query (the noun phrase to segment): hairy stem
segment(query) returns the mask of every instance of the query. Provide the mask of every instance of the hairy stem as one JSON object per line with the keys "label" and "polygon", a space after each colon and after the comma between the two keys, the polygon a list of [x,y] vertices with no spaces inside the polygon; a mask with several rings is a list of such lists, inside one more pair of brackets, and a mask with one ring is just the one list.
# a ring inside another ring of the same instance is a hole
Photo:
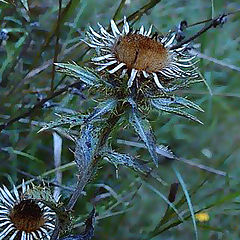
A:
{"label": "hairy stem", "polygon": [[[75,189],[65,209],[66,212],[71,212],[74,207],[77,201],[81,196],[83,191],[91,176],[100,159],[101,159],[100,155],[98,154],[104,146],[106,143],[109,136],[109,135],[120,118],[122,113],[123,113],[123,108],[118,107],[116,113],[112,113],[108,119],[106,123],[106,126],[102,129],[101,136],[100,136],[96,150],[96,154],[92,161],[91,165],[86,173],[79,177],[76,188]],[[55,228],[51,237],[51,240],[55,240],[58,239],[60,228],[59,223],[57,223]]]}
{"label": "hairy stem", "polygon": [[93,160],[89,169],[86,174],[82,176],[78,179],[77,186],[75,190],[70,199],[66,208],[67,211],[71,211],[76,203],[88,181],[91,176],[93,171],[101,158],[99,154],[98,154],[105,145],[109,136],[109,135],[120,118],[122,113],[123,113],[123,109],[119,106],[116,113],[112,113],[108,119],[106,125],[103,129],[100,136],[96,150],[96,154]]}

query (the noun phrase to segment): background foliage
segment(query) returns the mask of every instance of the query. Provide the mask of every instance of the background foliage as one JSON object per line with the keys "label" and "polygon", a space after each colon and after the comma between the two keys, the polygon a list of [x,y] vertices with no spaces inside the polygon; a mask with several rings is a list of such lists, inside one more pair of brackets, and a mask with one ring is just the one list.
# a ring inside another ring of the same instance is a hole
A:
{"label": "background foliage", "polygon": [[[73,61],[81,65],[87,63],[93,53],[80,41],[89,25],[96,27],[98,21],[107,27],[111,18],[120,19],[135,12],[139,14],[142,7],[147,4],[158,5],[148,10],[134,26],[153,24],[156,31],[164,33],[176,27],[181,20],[187,20],[189,24],[214,17],[224,12],[230,12],[240,8],[239,1],[167,0],[158,1],[134,0],[123,1],[93,0],[65,0],[61,1],[51,0],[28,0],[28,6],[26,1],[9,1],[9,5],[0,0],[0,26],[2,39],[0,49],[0,124],[30,110],[31,116],[25,116],[1,132],[0,139],[0,183],[9,184],[9,180],[20,183],[21,178],[32,179],[26,173],[52,181],[55,179],[54,148],[57,144],[52,131],[37,133],[43,124],[57,118],[54,113],[70,113],[95,106],[94,96],[89,96],[84,90],[75,88],[45,103],[43,107],[32,112],[31,107],[44,97],[49,96],[58,89],[74,82],[74,80],[54,71],[52,63]],[[203,126],[179,117],[168,114],[160,115],[156,112],[151,112],[149,118],[157,137],[158,144],[168,145],[177,156],[182,157],[177,164],[191,197],[195,212],[205,208],[211,219],[207,222],[198,224],[199,239],[238,239],[240,235],[238,221],[240,199],[239,182],[239,123],[239,93],[240,85],[239,80],[240,64],[239,45],[240,39],[239,35],[240,13],[229,16],[228,21],[222,28],[212,29],[196,40],[199,45],[199,51],[203,54],[199,64],[200,70],[212,90],[210,91],[201,83],[181,92],[182,95],[187,95],[204,109],[206,113],[197,113],[197,117],[203,122]],[[159,195],[168,196],[170,185],[178,180],[169,162],[164,162],[157,170],[159,175],[167,183],[166,187],[150,178],[145,180],[133,171],[120,167],[117,179],[113,165],[103,161],[91,183],[85,190],[87,194],[75,207],[76,225],[74,231],[78,232],[83,220],[92,208],[92,203],[96,204],[98,214],[96,228],[95,239],[145,239],[160,221],[168,206]],[[181,225],[176,215],[166,216],[166,223],[160,225],[159,234],[153,239],[194,239],[193,225],[190,216]],[[150,158],[146,150],[139,145],[139,140],[132,130],[127,128],[112,133],[112,145],[121,152],[139,156],[146,161]],[[71,149],[75,146],[67,139],[62,137],[61,171],[63,175],[62,185],[69,187],[61,190],[65,199],[76,182],[76,167],[72,162],[74,158]],[[185,217],[189,216],[189,208],[180,187],[175,202],[179,212]],[[200,29],[200,26],[187,28],[187,36]],[[59,2],[63,4],[59,19]],[[176,204],[183,198],[183,205]],[[171,223],[176,223],[177,227],[172,227]]]}

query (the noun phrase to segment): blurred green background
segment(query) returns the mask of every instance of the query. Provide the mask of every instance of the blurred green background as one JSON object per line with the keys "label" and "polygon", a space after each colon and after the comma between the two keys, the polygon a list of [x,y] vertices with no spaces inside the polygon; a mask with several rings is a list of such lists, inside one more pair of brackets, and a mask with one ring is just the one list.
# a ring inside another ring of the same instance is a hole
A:
{"label": "blurred green background", "polygon": [[[80,40],[90,25],[97,30],[97,21],[107,27],[111,18],[118,20],[137,12],[148,3],[156,5],[144,13],[142,17],[134,24],[134,29],[142,25],[149,27],[152,23],[155,31],[166,33],[177,26],[184,19],[190,24],[217,16],[222,13],[231,12],[240,8],[240,1],[212,0],[166,0],[158,1],[136,0],[117,1],[103,0],[34,0],[27,1],[9,1],[9,5],[0,1],[0,29],[1,33],[0,60],[0,124],[27,111],[42,98],[50,95],[52,91],[75,81],[53,70],[53,59],[60,62],[73,61],[81,65],[85,65],[93,54]],[[200,70],[211,90],[211,92],[202,82],[178,93],[194,101],[204,109],[206,113],[197,113],[197,117],[205,124],[200,125],[177,116],[166,114],[160,115],[154,111],[149,116],[159,144],[168,145],[176,155],[183,158],[177,165],[191,195],[193,206],[196,211],[209,207],[206,211],[211,218],[206,222],[197,222],[199,235],[199,239],[240,239],[239,220],[240,192],[239,187],[240,127],[239,122],[240,90],[240,53],[240,12],[228,17],[226,24],[209,31],[194,41],[202,55],[199,64]],[[83,197],[75,208],[76,224],[74,231],[79,233],[79,227],[92,208],[92,202],[96,203],[98,218],[96,225],[95,239],[104,240],[133,240],[146,239],[147,234],[159,223],[168,205],[134,172],[125,168],[120,168],[116,179],[115,168],[106,162],[102,162],[95,177],[85,190],[87,195]],[[83,96],[67,92],[55,98],[43,108],[39,108],[29,117],[23,118],[2,131],[0,135],[0,182],[9,185],[9,179],[19,184],[22,178],[30,179],[24,172],[52,181],[55,177],[53,131],[37,132],[43,124],[57,118],[55,113],[83,111],[85,107],[93,104],[90,96],[83,90]],[[175,215],[161,228],[162,233],[153,240],[179,240],[194,239],[194,232],[191,217],[182,223],[171,226],[178,219]],[[150,160],[146,150],[126,143],[122,140],[131,141],[132,145],[139,141],[131,129],[120,129],[112,134],[113,147],[119,151],[139,156],[143,159]],[[63,137],[61,160],[63,177],[62,182],[63,186],[73,187],[77,178],[75,164],[68,164],[75,159],[71,151],[74,147],[72,142]],[[168,186],[149,180],[148,183],[167,197],[169,190],[169,185],[178,181],[169,163],[159,165],[158,173]],[[189,208],[185,200],[184,204],[177,208],[183,215],[189,213]],[[199,30],[202,25],[186,29],[187,37]],[[180,186],[176,202],[185,196]],[[70,191],[62,190],[63,200],[69,198]],[[59,21],[59,1],[62,6]]]}

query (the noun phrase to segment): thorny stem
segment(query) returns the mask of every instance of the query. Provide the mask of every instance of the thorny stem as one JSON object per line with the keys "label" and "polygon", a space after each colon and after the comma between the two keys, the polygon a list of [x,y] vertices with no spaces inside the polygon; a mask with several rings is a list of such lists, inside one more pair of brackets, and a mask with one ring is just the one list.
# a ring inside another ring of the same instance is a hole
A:
{"label": "thorny stem", "polygon": [[[107,140],[109,135],[120,118],[124,110],[122,110],[124,109],[119,107],[116,112],[116,113],[111,114],[107,121],[106,126],[102,131],[100,138],[98,142],[98,145],[96,149],[96,155],[94,158],[90,168],[89,169],[86,174],[85,174],[78,179],[77,185],[66,207],[65,211],[68,212],[72,211],[77,201],[82,194],[83,191],[91,176],[94,169],[97,165],[98,161],[102,158],[97,154],[101,151],[101,149],[105,144]],[[60,228],[59,224],[56,224],[53,234],[51,237],[51,240],[55,240],[58,239]]]}
{"label": "thorny stem", "polygon": [[[66,212],[71,211],[74,207],[77,201],[82,194],[82,190],[83,191],[91,176],[93,171],[101,157],[97,154],[101,151],[101,149],[105,144],[107,140],[109,135],[116,124],[120,118],[124,110],[120,107],[118,107],[116,113],[110,114],[112,115],[108,118],[107,123],[105,128],[103,128],[100,138],[98,142],[98,145],[96,149],[96,155],[93,159],[93,161],[91,164],[91,166],[87,172],[87,173],[80,177],[78,180],[76,188],[73,193],[66,207]],[[60,230],[59,224],[57,224],[53,233],[51,240],[56,240],[59,234],[59,230]]]}
{"label": "thorny stem", "polygon": [[107,140],[109,135],[116,124],[120,118],[121,114],[123,111],[123,110],[120,106],[117,110],[117,112],[112,114],[108,119],[106,125],[107,126],[103,128],[100,138],[98,142],[98,146],[96,148],[96,156],[95,156],[91,165],[91,166],[86,174],[78,179],[77,187],[76,188],[70,199],[66,208],[67,211],[71,211],[76,203],[89,179],[93,170],[96,166],[99,160],[100,160],[100,156],[98,154],[101,150],[102,148],[105,144]]}

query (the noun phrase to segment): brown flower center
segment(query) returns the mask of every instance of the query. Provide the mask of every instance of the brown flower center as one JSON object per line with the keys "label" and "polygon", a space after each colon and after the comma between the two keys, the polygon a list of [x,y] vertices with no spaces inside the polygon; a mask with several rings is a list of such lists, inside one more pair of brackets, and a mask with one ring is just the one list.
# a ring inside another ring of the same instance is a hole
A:
{"label": "brown flower center", "polygon": [[130,34],[119,38],[118,41],[114,47],[113,50],[114,53],[119,62],[125,63],[128,69],[132,69],[133,68],[139,70],[143,70],[150,73],[159,71],[166,66],[168,59],[168,53],[166,48],[159,42],[148,37],[138,34]]}
{"label": "brown flower center", "polygon": [[12,222],[16,228],[17,229],[21,231],[26,231],[24,232],[29,233],[37,230],[42,226],[44,225],[45,221],[44,217],[43,216],[43,212],[39,206],[38,205],[38,204],[31,200],[22,200],[20,203],[14,206],[10,214],[10,218]]}

